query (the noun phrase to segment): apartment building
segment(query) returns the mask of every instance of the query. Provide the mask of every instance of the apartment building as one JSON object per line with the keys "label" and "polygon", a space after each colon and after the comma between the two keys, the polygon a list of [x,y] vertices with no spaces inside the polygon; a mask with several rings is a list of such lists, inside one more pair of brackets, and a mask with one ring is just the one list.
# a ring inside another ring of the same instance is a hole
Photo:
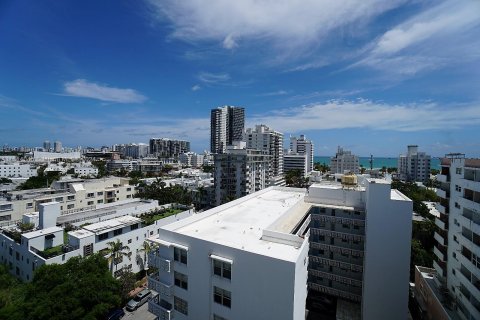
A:
{"label": "apartment building", "polygon": [[430,177],[430,170],[431,156],[426,154],[425,152],[418,152],[418,145],[409,145],[408,148],[407,154],[399,156],[398,161],[398,175],[401,180],[408,181],[427,182]]}
{"label": "apartment building", "polygon": [[335,157],[332,157],[330,163],[330,172],[334,174],[338,173],[342,174],[347,173],[353,173],[357,174],[360,173],[359,166],[359,157],[351,153],[351,151],[341,148],[339,145]]}
{"label": "apartment building", "polygon": [[[6,264],[13,275],[24,281],[32,280],[34,271],[43,264],[62,264],[72,257],[79,256],[84,257],[99,252],[108,257],[108,242],[119,240],[124,245],[129,247],[126,253],[131,253],[130,258],[124,257],[116,260],[112,266],[112,274],[117,277],[123,270],[129,270],[133,272],[140,272],[146,265],[146,253],[142,251],[143,244],[147,238],[157,235],[161,226],[191,215],[188,211],[182,214],[161,219],[148,224],[138,216],[147,211],[158,208],[158,204],[155,200],[147,203],[121,205],[113,205],[108,208],[70,215],[69,217],[60,215],[60,203],[54,202],[40,204],[38,214],[25,214],[25,222],[34,222],[36,229],[32,231],[21,233],[15,232],[15,228],[3,229],[0,235],[0,262]],[[55,226],[62,217],[64,221],[80,224],[94,220],[103,221],[89,224],[72,231],[67,232],[61,227]],[[121,214],[113,218],[109,217],[116,214]],[[80,219],[77,223],[73,222]]]}
{"label": "apartment building", "polygon": [[215,195],[215,204],[219,205],[225,202],[233,200],[262,189],[268,187],[268,177],[270,162],[270,157],[266,152],[258,150],[245,148],[245,143],[243,142],[227,148],[226,153],[220,154],[216,154],[214,159],[215,167],[214,175]]}
{"label": "apartment building", "polygon": [[159,236],[149,239],[158,247],[149,257],[150,265],[158,268],[158,272],[149,276],[148,286],[160,294],[149,302],[149,310],[161,319],[259,319],[294,320],[305,319],[305,310],[308,252],[308,242],[305,233],[308,223],[297,225],[305,215],[305,211],[300,210],[305,192],[301,189],[278,189],[268,188],[161,228]]}
{"label": "apartment building", "polygon": [[440,199],[436,207],[441,215],[434,220],[438,228],[434,235],[436,242],[434,249],[435,259],[433,265],[436,272],[433,278],[434,285],[432,291],[447,311],[454,314],[453,319],[480,319],[480,159],[466,159],[464,154],[447,154],[445,158],[441,159],[441,173],[436,177],[440,186],[436,191]]}
{"label": "apartment building", "polygon": [[326,183],[312,185],[309,190],[277,187],[271,187],[195,215],[176,223],[160,228],[159,236],[150,239],[159,247],[151,253],[150,263],[159,270],[148,278],[149,287],[159,292],[159,296],[149,302],[149,310],[162,319],[305,319],[306,300],[322,298],[335,300],[334,313],[347,315],[350,319],[406,319],[408,314],[408,293],[412,202],[398,191],[390,189],[390,184],[382,180],[368,179],[361,185],[349,183]]}
{"label": "apartment building", "polygon": [[183,165],[189,167],[199,167],[203,166],[204,159],[204,155],[202,154],[198,154],[194,152],[186,152],[188,153],[183,153],[179,155],[179,162]]}
{"label": "apartment building", "polygon": [[300,171],[302,176],[305,177],[307,176],[308,168],[307,170],[308,164],[307,154],[303,154],[295,153],[289,150],[287,150],[284,154],[283,158],[284,160],[284,172],[286,173],[289,171],[295,170],[299,170]]}
{"label": "apartment building", "polygon": [[0,178],[27,178],[37,176],[37,169],[35,165],[29,164],[25,164],[17,162],[12,163],[0,163]]}
{"label": "apartment building", "polygon": [[190,151],[190,143],[189,141],[164,138],[152,138],[149,143],[150,153],[155,156],[161,158],[171,158],[178,159],[179,155]]}
{"label": "apartment building", "polygon": [[232,145],[234,141],[242,141],[243,139],[245,116],[245,109],[242,107],[224,106],[211,110],[211,153],[223,153],[227,151],[227,146]]}
{"label": "apartment building", "polygon": [[283,134],[277,131],[271,129],[267,126],[262,124],[263,125],[256,125],[255,128],[249,128],[246,130],[245,137],[248,149],[255,149],[264,151],[271,157],[268,175],[268,180],[269,186],[274,186],[276,185],[281,186],[285,184],[283,165],[284,158],[283,157]]}
{"label": "apartment building", "polygon": [[299,139],[295,137],[290,137],[290,149],[292,153],[305,154],[307,159],[307,176],[313,169],[314,145],[312,141],[308,140],[307,140],[305,135],[300,135]]}
{"label": "apartment building", "polygon": [[5,197],[0,199],[0,221],[9,222],[13,223],[19,221],[24,213],[35,212],[39,210],[39,204],[56,201],[60,203],[60,211],[64,214],[95,208],[98,205],[134,198],[136,191],[134,186],[129,185],[129,178],[110,177],[108,178],[86,180],[80,179],[67,179],[56,181],[49,188],[15,191],[11,191],[6,194]]}

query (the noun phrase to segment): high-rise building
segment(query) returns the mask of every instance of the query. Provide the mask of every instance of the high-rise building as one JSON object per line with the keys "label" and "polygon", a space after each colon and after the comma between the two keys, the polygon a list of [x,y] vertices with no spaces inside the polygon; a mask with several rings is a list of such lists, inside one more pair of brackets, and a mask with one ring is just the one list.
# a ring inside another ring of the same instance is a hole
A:
{"label": "high-rise building", "polygon": [[160,228],[158,235],[149,239],[156,247],[150,254],[149,261],[158,271],[148,277],[148,286],[160,294],[149,303],[149,310],[162,319],[223,319],[238,320],[249,319],[304,320],[306,307],[311,310],[326,301],[331,301],[331,308],[337,319],[404,319],[408,318],[409,273],[412,202],[399,192],[390,188],[390,184],[379,180],[366,180],[363,186],[350,184],[346,187],[332,183],[312,185],[307,193],[304,189],[273,187],[268,188]]}
{"label": "high-rise building", "polygon": [[303,154],[295,153],[290,150],[286,150],[283,157],[284,161],[284,172],[286,173],[289,171],[295,170],[299,170],[301,175],[301,176],[306,177],[307,175],[307,163],[308,163],[306,154]]}
{"label": "high-rise building", "polygon": [[271,129],[265,125],[257,125],[254,129],[250,128],[246,130],[245,138],[248,149],[255,149],[264,151],[271,156],[269,170],[268,174],[269,186],[279,185],[280,186],[285,184],[283,172],[283,134],[277,131]]}
{"label": "high-rise building", "polygon": [[142,143],[134,144],[136,143],[132,143],[126,145],[116,146],[116,149],[122,153],[124,157],[132,158],[134,159],[138,159],[146,157],[149,153],[149,146],[146,144]]}
{"label": "high-rise building", "polygon": [[341,148],[339,145],[335,157],[331,157],[330,168],[331,173],[340,173],[342,174],[347,172],[358,174],[359,172],[359,157],[351,153],[351,151]]}
{"label": "high-rise building", "polygon": [[244,141],[232,146],[227,147],[226,153],[220,154],[215,154],[214,159],[214,168],[215,201],[217,205],[233,200],[262,189],[268,187],[268,177],[270,161],[270,156],[264,151],[253,149],[246,149]]}
{"label": "high-rise building", "polygon": [[232,145],[234,141],[242,141],[243,139],[245,118],[245,112],[243,107],[225,106],[211,110],[211,153],[224,153],[229,145]]}
{"label": "high-rise building", "polygon": [[164,138],[151,138],[150,141],[150,153],[160,158],[173,158],[178,159],[179,154],[185,153],[190,151],[190,142],[183,140],[176,140]]}
{"label": "high-rise building", "polygon": [[424,290],[431,296],[436,296],[433,300],[441,302],[441,306],[435,309],[442,315],[434,319],[480,319],[480,159],[466,159],[464,154],[447,154],[445,158],[441,159],[441,172],[436,178],[439,185],[437,195],[440,200],[435,207],[441,214],[434,220],[437,227],[434,236],[436,243],[434,247],[435,258],[433,263],[434,271],[428,273],[431,279],[426,278]]}
{"label": "high-rise building", "polygon": [[309,174],[313,169],[313,167],[314,145],[312,141],[306,139],[305,135],[300,135],[300,138],[297,139],[296,137],[290,137],[290,149],[293,153],[304,154],[307,156],[307,174]]}
{"label": "high-rise building", "polygon": [[54,152],[58,153],[62,152],[62,143],[59,141],[55,141],[54,144]]}
{"label": "high-rise building", "polygon": [[405,181],[409,181],[428,182],[430,175],[430,165],[431,157],[424,152],[418,152],[418,145],[409,145],[408,150],[406,155],[400,155],[398,161],[398,174],[400,179]]}
{"label": "high-rise building", "polygon": [[50,141],[46,140],[43,143],[43,150],[47,152],[49,152],[51,149],[51,145]]}

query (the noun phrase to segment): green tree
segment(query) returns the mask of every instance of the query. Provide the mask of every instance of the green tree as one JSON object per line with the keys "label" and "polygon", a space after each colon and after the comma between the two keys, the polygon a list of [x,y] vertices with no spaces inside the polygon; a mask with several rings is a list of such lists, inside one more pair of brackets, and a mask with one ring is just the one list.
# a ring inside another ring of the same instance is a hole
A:
{"label": "green tree", "polygon": [[152,247],[148,241],[144,241],[140,250],[138,251],[142,253],[143,253],[142,268],[144,271],[148,270],[148,254],[152,251]]}
{"label": "green tree", "polygon": [[107,242],[108,247],[106,251],[108,255],[108,260],[110,264],[110,271],[113,272],[113,268],[115,265],[115,271],[117,271],[118,265],[122,260],[123,262],[123,258],[126,257],[130,260],[131,259],[131,255],[130,248],[127,246],[123,245],[123,243],[118,239],[115,240],[117,241],[113,241]]}
{"label": "green tree", "polygon": [[293,187],[304,188],[307,186],[308,182],[308,178],[305,178],[302,174],[301,170],[297,169],[293,169],[295,170],[290,170],[286,172],[285,177],[286,185],[289,187]]}
{"label": "green tree", "polygon": [[32,223],[24,222],[20,222],[18,223],[17,224],[18,228],[23,232],[25,232],[33,229],[36,226]]}
{"label": "green tree", "polygon": [[96,167],[98,169],[98,173],[97,178],[101,178],[107,175],[106,165],[106,161],[102,160],[95,160],[97,161],[92,161],[92,165]]}
{"label": "green tree", "polygon": [[10,183],[14,182],[10,179],[2,177],[1,179],[0,177],[0,184],[4,184]]}
{"label": "green tree", "polygon": [[324,163],[320,163],[318,162],[314,164],[314,169],[323,173],[331,172],[330,171],[330,167]]}

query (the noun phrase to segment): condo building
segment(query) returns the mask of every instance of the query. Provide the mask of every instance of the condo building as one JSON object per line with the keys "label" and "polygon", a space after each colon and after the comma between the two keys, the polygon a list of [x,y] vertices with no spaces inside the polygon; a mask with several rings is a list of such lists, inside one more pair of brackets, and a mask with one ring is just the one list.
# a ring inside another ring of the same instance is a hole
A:
{"label": "condo building", "polygon": [[314,145],[312,141],[308,140],[307,140],[305,135],[300,135],[300,137],[299,138],[295,137],[290,137],[290,149],[292,153],[302,154],[306,155],[307,163],[307,170],[306,174],[308,175],[313,169]]}
{"label": "condo building", "polygon": [[368,179],[357,185],[350,180],[343,183],[324,183],[312,185],[309,190],[292,188],[270,187],[161,228],[158,236],[150,239],[157,247],[151,254],[149,261],[156,271],[148,277],[148,286],[160,294],[149,302],[149,310],[161,319],[285,319],[304,320],[306,315],[307,301],[331,300],[336,302],[331,306],[337,315],[343,314],[346,319],[406,319],[408,314],[408,295],[412,202],[397,190],[391,190],[390,184],[382,180]]}
{"label": "condo building", "polygon": [[351,151],[341,148],[339,145],[337,151],[336,156],[331,158],[330,165],[330,172],[335,174],[338,173],[342,174],[347,173],[352,173],[359,174],[359,157],[351,153]]}
{"label": "condo building", "polygon": [[219,205],[226,202],[236,199],[268,187],[269,182],[268,178],[269,176],[270,156],[264,151],[253,149],[246,149],[245,142],[237,142],[236,145],[228,147],[225,153],[219,154],[215,154],[214,161],[214,167],[215,205]]}
{"label": "condo building", "polygon": [[183,140],[178,140],[163,138],[151,138],[149,145],[150,153],[155,156],[161,158],[169,158],[178,159],[179,155],[190,151],[190,142]]}
{"label": "condo building", "polygon": [[409,145],[408,148],[407,154],[399,156],[398,161],[398,175],[401,180],[408,181],[427,182],[430,177],[430,170],[431,156],[426,154],[425,152],[418,152],[418,145]]}
{"label": "condo building", "polygon": [[270,157],[270,162],[268,174],[268,182],[269,186],[273,186],[277,185],[280,186],[285,185],[283,165],[284,158],[283,157],[283,134],[277,131],[271,129],[265,125],[258,125],[253,128],[249,128],[246,130],[245,137],[248,149],[255,149],[265,151]]}
{"label": "condo building", "polygon": [[226,152],[227,146],[232,145],[234,141],[242,141],[243,139],[245,118],[245,111],[243,107],[224,106],[211,110],[211,126],[210,124],[211,132],[211,152],[217,154]]}
{"label": "condo building", "polygon": [[308,155],[304,154],[295,153],[289,150],[286,150],[283,157],[284,161],[284,172],[286,173],[289,171],[295,170],[299,170],[301,174],[301,176],[305,177],[307,176],[308,168],[307,170],[308,162],[307,156]]}
{"label": "condo building", "polygon": [[[467,159],[464,154],[446,154],[446,157],[441,159],[441,171],[437,178],[439,185],[436,193],[440,199],[436,206],[441,215],[434,220],[438,228],[434,235],[436,242],[434,249],[435,258],[433,264],[434,270],[426,275],[422,272],[424,282],[428,283],[426,296],[430,296],[441,304],[442,319],[480,319],[480,159]],[[428,298],[424,298],[421,302],[425,302]]]}

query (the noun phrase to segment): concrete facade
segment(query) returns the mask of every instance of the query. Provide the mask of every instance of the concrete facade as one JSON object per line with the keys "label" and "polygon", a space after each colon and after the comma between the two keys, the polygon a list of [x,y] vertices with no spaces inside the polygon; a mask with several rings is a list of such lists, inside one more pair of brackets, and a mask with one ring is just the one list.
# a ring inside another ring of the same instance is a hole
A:
{"label": "concrete facade", "polygon": [[300,135],[299,139],[295,137],[290,137],[290,149],[292,153],[305,154],[306,156],[307,166],[306,170],[307,169],[306,173],[307,175],[314,169],[313,165],[314,149],[314,145],[312,141],[306,139],[305,135]]}
{"label": "concrete facade", "polygon": [[210,126],[211,130],[211,135],[210,144],[212,153],[222,153],[226,152],[227,146],[232,145],[234,141],[239,141],[243,140],[243,136],[245,123],[245,110],[243,107],[223,106],[211,110],[211,122]]}
{"label": "concrete facade", "polygon": [[430,167],[431,157],[424,152],[418,152],[418,146],[409,144],[407,154],[399,156],[398,161],[398,174],[400,179],[406,181],[410,181],[427,182],[430,176]]}
{"label": "concrete facade", "polygon": [[345,150],[339,146],[336,153],[335,157],[332,157],[330,163],[330,172],[335,174],[336,173],[344,174],[349,172],[357,174],[360,173],[359,166],[359,157],[352,154],[350,150]]}

